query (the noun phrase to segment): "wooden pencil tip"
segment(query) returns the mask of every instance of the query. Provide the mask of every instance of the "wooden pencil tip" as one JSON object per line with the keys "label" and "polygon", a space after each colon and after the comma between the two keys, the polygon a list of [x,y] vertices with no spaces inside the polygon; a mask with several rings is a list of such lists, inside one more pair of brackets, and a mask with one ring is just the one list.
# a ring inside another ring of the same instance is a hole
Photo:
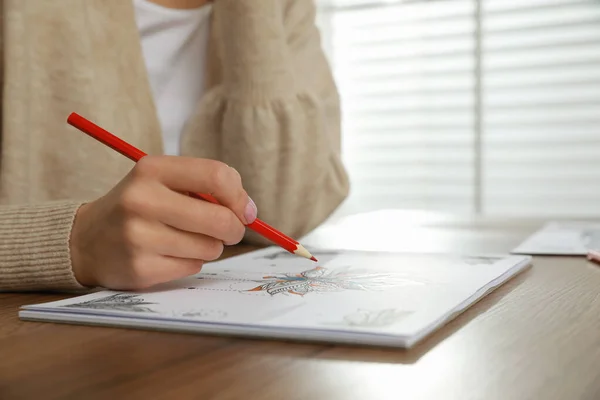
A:
{"label": "wooden pencil tip", "polygon": [[297,244],[297,248],[294,252],[294,254],[298,255],[305,258],[310,259],[314,258],[310,252],[300,244]]}
{"label": "wooden pencil tip", "polygon": [[316,262],[319,261],[313,256],[309,259]]}

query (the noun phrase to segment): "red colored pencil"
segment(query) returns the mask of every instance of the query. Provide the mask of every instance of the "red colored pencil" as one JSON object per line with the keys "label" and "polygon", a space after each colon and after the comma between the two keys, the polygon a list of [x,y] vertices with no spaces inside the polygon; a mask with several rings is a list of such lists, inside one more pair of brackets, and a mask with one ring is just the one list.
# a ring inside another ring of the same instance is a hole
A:
{"label": "red colored pencil", "polygon": [[[100,127],[76,113],[72,113],[67,120],[69,124],[116,151],[135,162],[147,155],[147,154]],[[316,261],[318,260],[304,247],[300,243],[289,237],[257,218],[255,221],[247,226],[259,234],[283,248],[291,253]],[[208,194],[190,193],[191,196],[213,203],[219,204],[215,198]]]}

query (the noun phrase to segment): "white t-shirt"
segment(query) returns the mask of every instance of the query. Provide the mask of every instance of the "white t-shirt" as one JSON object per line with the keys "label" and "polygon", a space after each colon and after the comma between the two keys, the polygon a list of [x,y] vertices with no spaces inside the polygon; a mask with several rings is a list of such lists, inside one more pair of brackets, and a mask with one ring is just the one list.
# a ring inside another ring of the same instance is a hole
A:
{"label": "white t-shirt", "polygon": [[196,9],[171,9],[151,3],[146,0],[134,0],[136,21],[140,34],[142,49],[163,135],[165,155],[180,155],[180,138],[188,120],[195,110],[203,94],[204,84],[205,60],[208,42],[211,5],[209,4]]}

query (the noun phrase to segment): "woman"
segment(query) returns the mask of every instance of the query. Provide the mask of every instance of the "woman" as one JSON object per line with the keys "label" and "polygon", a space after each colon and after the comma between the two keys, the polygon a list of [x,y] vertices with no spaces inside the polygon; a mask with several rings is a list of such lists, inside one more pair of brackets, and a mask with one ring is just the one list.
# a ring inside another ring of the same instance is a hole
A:
{"label": "woman", "polygon": [[[339,100],[331,73],[321,49],[312,0],[218,0],[210,4],[205,0],[76,0],[46,1],[3,1],[3,89],[0,173],[0,290],[69,290],[100,286],[115,289],[139,289],[199,272],[203,262],[218,258],[224,246],[237,243],[244,237],[244,225],[255,220],[257,205],[262,220],[297,238],[323,222],[348,194],[348,180],[340,159]],[[66,125],[66,117],[75,111],[150,154],[134,166],[127,159]],[[193,191],[214,194],[223,206],[193,199],[181,193]],[[262,239],[249,233],[247,240],[257,243]]]}

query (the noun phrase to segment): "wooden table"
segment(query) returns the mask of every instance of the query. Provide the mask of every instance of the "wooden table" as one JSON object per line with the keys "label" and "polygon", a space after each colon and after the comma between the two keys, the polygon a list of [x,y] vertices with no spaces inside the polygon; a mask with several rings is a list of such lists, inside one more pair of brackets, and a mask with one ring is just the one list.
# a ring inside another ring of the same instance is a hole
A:
{"label": "wooden table", "polygon": [[[487,399],[600,399],[600,268],[582,258],[536,257],[532,268],[497,290],[412,350],[398,351],[230,338],[18,321],[17,312],[21,305],[55,300],[66,296],[52,294],[0,294],[0,399],[126,399],[358,399]],[[428,217],[408,218],[409,214],[399,212],[353,220],[354,227],[396,229],[396,238],[373,237],[373,232],[348,232],[348,224],[337,227],[345,228],[334,237],[331,231],[317,233],[307,240],[336,245],[347,242],[356,247],[394,246],[400,250],[506,252],[539,227],[540,221],[513,221]]]}

